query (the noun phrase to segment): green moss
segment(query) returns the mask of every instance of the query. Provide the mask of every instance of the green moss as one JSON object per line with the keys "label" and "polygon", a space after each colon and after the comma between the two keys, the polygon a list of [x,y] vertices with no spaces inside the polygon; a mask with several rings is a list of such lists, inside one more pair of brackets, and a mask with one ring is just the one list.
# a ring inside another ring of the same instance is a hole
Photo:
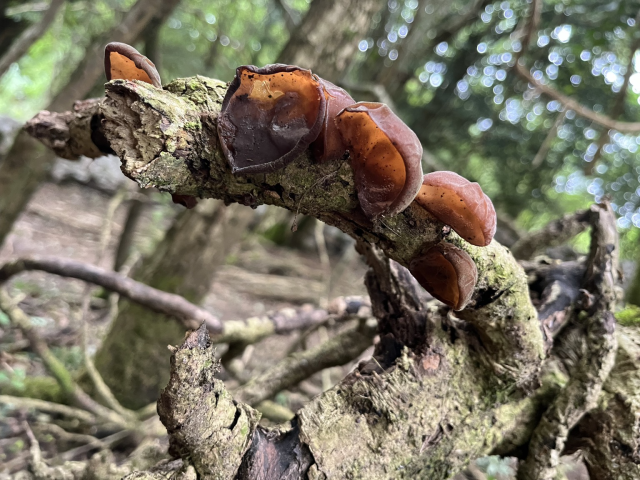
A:
{"label": "green moss", "polygon": [[633,305],[628,305],[628,307],[615,314],[615,316],[619,324],[626,326],[635,327],[640,326],[640,307]]}

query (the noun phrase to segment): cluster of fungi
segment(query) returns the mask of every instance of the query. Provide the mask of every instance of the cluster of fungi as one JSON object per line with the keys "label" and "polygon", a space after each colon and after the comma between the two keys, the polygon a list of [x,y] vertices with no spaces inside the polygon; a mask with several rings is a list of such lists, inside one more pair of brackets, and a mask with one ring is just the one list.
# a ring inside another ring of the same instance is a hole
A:
{"label": "cluster of fungi", "polygon": [[[310,148],[316,162],[330,162],[344,159],[347,155],[354,173],[354,179],[360,208],[371,221],[401,213],[413,202],[441,222],[447,225],[469,243],[481,247],[489,245],[496,230],[496,215],[492,203],[477,183],[473,183],[453,172],[443,171],[422,175],[422,147],[415,133],[383,103],[357,102],[343,89],[297,66],[274,64],[260,68],[253,66],[238,66],[235,78],[229,85],[217,123],[218,135],[223,151],[234,175],[266,173],[281,169]],[[470,301],[477,279],[477,270],[474,262],[465,251],[443,240],[418,254],[410,263],[409,270],[421,285],[436,298],[456,310],[462,310]],[[130,46],[122,43],[109,43],[105,50],[105,66],[107,79],[140,80],[161,88],[160,77],[153,63]],[[173,201],[189,207],[195,206],[195,198],[173,194]]]}

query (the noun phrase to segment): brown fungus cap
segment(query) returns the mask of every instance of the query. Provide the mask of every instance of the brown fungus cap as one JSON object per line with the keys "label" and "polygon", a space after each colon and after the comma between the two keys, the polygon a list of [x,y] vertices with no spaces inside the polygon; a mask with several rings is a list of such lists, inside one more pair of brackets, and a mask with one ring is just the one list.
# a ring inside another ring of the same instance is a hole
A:
{"label": "brown fungus cap", "polygon": [[224,153],[234,173],[267,173],[283,167],[302,154],[319,135],[325,118],[326,101],[320,81],[308,70],[289,65],[275,64],[260,68],[253,66],[242,66],[237,68],[236,74],[227,91],[218,120],[218,134]]}
{"label": "brown fungus cap", "polygon": [[159,88],[162,88],[161,80],[158,72],[154,64],[148,58],[141,54],[133,47],[127,44],[118,42],[113,42],[106,45],[104,62],[106,76],[108,81],[116,79],[135,80],[139,80],[153,85]]}
{"label": "brown fungus cap", "polygon": [[412,202],[419,190],[422,182],[422,169],[421,165],[422,147],[415,133],[391,111],[386,104],[361,102],[347,107],[338,114],[336,124],[341,135],[350,152],[356,187],[361,208],[369,218],[374,219],[381,216],[394,215],[402,211]]}
{"label": "brown fungus cap", "polygon": [[434,297],[456,310],[462,310],[469,302],[473,294],[477,279],[477,269],[475,264],[467,253],[455,246],[447,243],[441,243],[432,247],[425,253],[413,259],[410,264],[409,270],[419,283]]}
{"label": "brown fungus cap", "polygon": [[343,89],[324,79],[320,78],[321,83],[324,91],[326,102],[326,109],[324,122],[320,133],[318,137],[311,146],[315,158],[320,163],[338,159],[346,153],[347,147],[338,132],[336,124],[336,117],[344,108],[355,103],[355,100]]}
{"label": "brown fungus cap", "polygon": [[477,246],[488,246],[496,232],[496,214],[492,202],[483,192],[478,183],[472,182],[453,172],[444,171],[430,173],[425,175],[419,192],[415,199],[417,203],[443,223],[447,224],[463,238],[470,243]]}

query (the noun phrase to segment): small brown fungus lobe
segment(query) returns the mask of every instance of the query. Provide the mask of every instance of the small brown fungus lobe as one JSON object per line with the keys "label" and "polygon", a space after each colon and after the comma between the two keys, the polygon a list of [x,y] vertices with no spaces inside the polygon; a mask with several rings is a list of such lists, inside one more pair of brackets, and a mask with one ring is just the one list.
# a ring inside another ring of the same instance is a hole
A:
{"label": "small brown fungus lobe", "polygon": [[190,195],[175,194],[171,194],[172,203],[181,205],[187,209],[191,209],[195,207],[198,202],[197,198]]}
{"label": "small brown fungus lobe", "polygon": [[475,246],[486,246],[490,244],[496,230],[496,214],[492,203],[488,196],[484,194],[478,183],[472,182],[453,172],[445,171],[440,171],[424,175],[422,186],[415,200],[418,204],[442,222],[448,225],[464,239]]}
{"label": "small brown fungus lobe", "polygon": [[463,310],[472,297],[477,280],[477,269],[474,262],[467,253],[455,246],[447,243],[441,243],[432,247],[425,253],[414,258],[410,263],[409,270],[419,283],[435,298],[456,310]]}
{"label": "small brown fungus lobe", "polygon": [[218,134],[224,153],[234,173],[266,173],[284,167],[304,152],[319,135],[325,119],[326,101],[321,82],[308,70],[289,65],[275,64],[260,68],[253,66],[242,66],[237,68],[235,77],[227,90],[218,119]]}
{"label": "small brown fungus lobe", "polygon": [[371,220],[382,216],[398,214],[410,205],[419,190],[422,182],[422,147],[415,133],[383,103],[360,102],[345,108],[337,115],[336,122],[338,130],[350,152],[352,169],[354,170],[355,184],[361,208]]}
{"label": "small brown fungus lobe", "polygon": [[158,72],[154,64],[145,56],[141,54],[133,47],[127,44],[118,42],[113,42],[106,45],[104,62],[106,75],[108,82],[115,79],[138,80],[154,85],[155,87],[162,88],[161,80]]}
{"label": "small brown fungus lobe", "polygon": [[322,128],[318,137],[311,145],[315,159],[321,163],[341,158],[346,153],[347,147],[339,134],[336,122],[337,115],[346,107],[356,103],[354,99],[343,89],[324,79],[320,78],[326,101],[326,105],[325,116]]}

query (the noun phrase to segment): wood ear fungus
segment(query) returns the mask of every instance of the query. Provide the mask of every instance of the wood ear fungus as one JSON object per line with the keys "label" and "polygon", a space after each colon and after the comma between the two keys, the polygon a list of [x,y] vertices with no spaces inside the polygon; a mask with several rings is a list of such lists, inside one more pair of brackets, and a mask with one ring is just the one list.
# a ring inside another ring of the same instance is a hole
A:
{"label": "wood ear fungus", "polygon": [[413,259],[410,264],[409,269],[411,273],[421,285],[434,297],[456,310],[462,310],[467,305],[471,298],[477,281],[477,269],[475,263],[467,253],[455,246],[447,243],[442,243],[432,247],[425,253]]}
{"label": "wood ear fungus", "polygon": [[323,126],[326,110],[326,101],[321,82],[308,70],[294,66],[275,64],[260,68],[253,66],[242,66],[237,68],[235,77],[227,90],[218,119],[218,135],[225,155],[234,173],[266,173],[283,167],[303,153],[318,136]]}
{"label": "wood ear fungus", "polygon": [[439,171],[425,175],[419,192],[415,199],[418,204],[442,222],[448,225],[464,239],[475,246],[488,246],[496,232],[496,212],[490,199],[483,192],[480,186],[453,172],[445,171]]}
{"label": "wood ear fungus", "polygon": [[360,102],[345,108],[337,115],[336,122],[338,130],[350,152],[359,202],[364,213],[371,219],[387,215],[394,215],[402,211],[412,202],[419,190],[422,182],[422,147],[415,133],[384,104],[378,103]]}
{"label": "wood ear fungus", "polygon": [[151,84],[159,88],[162,88],[161,80],[158,72],[154,64],[145,56],[141,54],[133,47],[127,44],[118,42],[113,42],[106,45],[104,63],[106,76],[108,81],[115,79],[138,80]]}
{"label": "wood ear fungus", "polygon": [[324,79],[320,79],[323,88],[326,101],[326,111],[323,126],[318,137],[311,146],[315,159],[321,163],[341,158],[346,153],[347,147],[338,132],[336,124],[336,116],[346,107],[356,103],[354,99],[343,89]]}
{"label": "wood ear fungus", "polygon": [[172,194],[171,193],[172,203],[181,205],[187,209],[191,209],[195,207],[198,202],[197,198],[190,195]]}

